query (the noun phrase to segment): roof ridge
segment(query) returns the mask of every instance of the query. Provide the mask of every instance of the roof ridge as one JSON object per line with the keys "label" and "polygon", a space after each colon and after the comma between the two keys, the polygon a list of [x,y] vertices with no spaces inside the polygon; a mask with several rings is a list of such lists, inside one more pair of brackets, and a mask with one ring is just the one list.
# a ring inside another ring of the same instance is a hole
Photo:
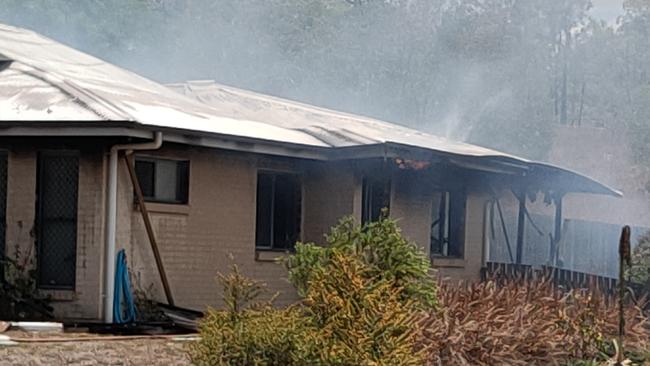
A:
{"label": "roof ridge", "polygon": [[172,86],[177,86],[184,85],[191,88],[191,83],[199,83],[205,86],[215,86],[227,92],[242,94],[247,97],[252,96],[263,100],[265,99],[280,103],[286,104],[291,107],[300,107],[309,110],[315,110],[332,115],[340,117],[345,117],[359,121],[370,122],[392,125],[422,133],[423,132],[398,123],[386,121],[371,117],[320,106],[283,97],[276,96],[220,83],[213,79],[200,79],[198,80],[189,80],[185,82],[169,83],[165,85]]}
{"label": "roof ridge", "polygon": [[[360,123],[375,125],[391,128],[397,127],[411,134],[439,139],[448,142],[461,145],[478,147],[498,153],[502,153],[492,149],[472,144],[467,142],[457,141],[397,123],[383,120],[376,118],[332,109],[290,99],[267,94],[220,83],[213,79],[200,79],[196,80],[188,80],[184,82],[169,83],[164,85],[171,87],[177,87],[181,86],[191,91],[193,83],[200,87],[208,87],[213,86],[222,91],[240,96],[244,98],[256,98],[260,101],[282,103],[285,107],[294,108],[300,108],[307,112],[315,111],[320,112],[329,117],[345,118]],[[200,102],[209,104],[209,102],[197,98]]]}
{"label": "roof ridge", "polygon": [[[82,91],[79,87],[70,82],[68,82],[62,77],[56,73],[51,72],[47,72],[33,65],[31,65],[22,61],[14,61],[11,62],[18,67],[14,67],[14,69],[44,82],[59,90],[66,95],[72,98],[73,102],[102,118],[108,120],[110,119],[107,114],[90,105]],[[59,82],[51,81],[51,74],[62,80]],[[24,66],[31,68],[32,70],[25,69]],[[94,102],[98,102],[94,97]]]}

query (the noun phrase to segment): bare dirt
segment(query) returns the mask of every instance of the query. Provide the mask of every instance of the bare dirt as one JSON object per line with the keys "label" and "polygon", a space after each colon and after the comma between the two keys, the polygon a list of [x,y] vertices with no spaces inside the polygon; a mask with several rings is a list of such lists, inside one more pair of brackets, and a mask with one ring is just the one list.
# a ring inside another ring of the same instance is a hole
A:
{"label": "bare dirt", "polygon": [[[186,353],[187,341],[174,341],[170,339],[133,339],[131,340],[104,340],[61,342],[27,343],[20,343],[14,346],[0,346],[0,366],[11,365],[136,365],[191,365]],[[27,334],[10,334],[5,333],[3,335],[31,337]],[[83,338],[89,335],[75,335]],[[70,337],[68,334],[62,337]]]}

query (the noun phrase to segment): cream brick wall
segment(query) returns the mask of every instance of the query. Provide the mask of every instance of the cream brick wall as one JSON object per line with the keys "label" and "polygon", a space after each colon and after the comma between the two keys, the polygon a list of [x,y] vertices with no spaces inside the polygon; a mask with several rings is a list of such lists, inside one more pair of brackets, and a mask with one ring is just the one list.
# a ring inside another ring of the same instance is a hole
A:
{"label": "cream brick wall", "polygon": [[305,193],[304,202],[304,212],[303,241],[325,244],[324,234],[329,232],[332,227],[336,225],[342,217],[351,215],[360,220],[360,209],[355,210],[355,199],[361,197],[359,179],[355,175],[351,164],[341,162],[328,164],[322,163],[313,163],[306,167],[303,181]]}
{"label": "cream brick wall", "polygon": [[[286,269],[271,260],[282,253],[255,252],[256,181],[258,168],[295,172],[301,175],[303,184],[303,241],[322,242],[323,235],[340,217],[353,212],[356,189],[354,176],[350,167],[345,164],[325,165],[315,162],[306,162],[204,149],[167,146],[160,150],[146,155],[190,160],[190,188],[189,205],[148,204],[156,236],[175,300],[178,305],[202,310],[206,305],[221,306],[221,290],[215,279],[218,272],[226,273],[235,262],[243,273],[266,283],[272,292],[279,292],[276,304],[287,304],[297,299],[294,289],[287,280]],[[131,236],[127,245],[130,264],[142,288],[153,284],[156,298],[163,299],[162,289],[140,213],[134,209],[131,186],[120,179],[120,211],[131,218]],[[121,163],[120,175],[124,178],[128,173]]]}
{"label": "cream brick wall", "polygon": [[[79,173],[79,186],[77,240],[76,287],[74,291],[42,291],[53,296],[53,306],[58,317],[73,318],[98,318],[101,302],[99,285],[100,273],[101,253],[103,246],[103,186],[102,182],[103,172],[103,158],[100,152],[82,152],[80,156]],[[36,252],[34,241],[35,208],[37,165],[37,151],[40,146],[22,146],[15,145],[2,147],[8,150],[8,179],[6,248],[8,256],[15,257],[18,250],[23,258],[30,256],[31,262],[35,264]]]}
{"label": "cream brick wall", "polygon": [[424,178],[413,173],[398,171],[393,176],[391,184],[391,201],[390,214],[392,218],[396,219],[405,237],[414,242],[419,246],[428,254],[430,250],[430,232],[433,197],[434,188],[429,184],[427,184]]}
{"label": "cream brick wall", "polygon": [[[393,176],[391,189],[392,193],[390,214],[393,218],[397,219],[405,237],[413,241],[429,253],[430,231],[434,187],[427,175],[411,172],[397,171]],[[470,191],[467,196],[465,231],[465,245],[463,258],[435,258],[431,261],[441,277],[454,281],[462,280],[475,281],[479,280],[484,252],[484,212],[488,196],[475,191]]]}
{"label": "cream brick wall", "polygon": [[35,193],[36,191],[36,153],[31,150],[15,149],[11,149],[8,155],[7,208],[6,216],[7,220],[6,239],[6,253],[10,258],[14,258],[17,254],[21,256],[31,254],[35,251],[34,244]]}
{"label": "cream brick wall", "polygon": [[[296,292],[286,279],[286,270],[271,260],[281,254],[255,251],[256,178],[258,169],[269,169],[295,172],[301,175],[303,184],[303,217],[302,240],[323,243],[323,236],[342,216],[351,214],[358,220],[361,214],[361,178],[356,166],[350,163],[323,163],[166,144],[160,151],[143,153],[150,156],[190,160],[189,205],[148,204],[157,240],[170,284],[177,305],[201,310],[208,306],[221,306],[221,291],[215,279],[218,272],[226,273],[235,262],[243,273],[266,283],[272,292],[280,292],[276,304],[283,305],[297,300]],[[72,293],[54,293],[58,299],[55,303],[57,315],[70,318],[97,318],[101,317],[106,169],[106,151],[83,151],[80,158],[76,290]],[[33,248],[32,230],[34,221],[36,182],[36,146],[10,147],[7,211],[7,247],[10,254],[18,245],[23,253]],[[118,173],[118,202],[117,247],[126,249],[129,266],[134,275],[137,287],[146,288],[152,284],[154,298],[164,301],[162,288],[141,215],[134,204],[132,187],[125,164],[120,159]],[[399,171],[393,176],[391,215],[398,220],[405,235],[428,251],[431,208],[431,191],[421,178]],[[434,263],[442,275],[458,279],[479,279],[483,245],[483,213],[486,197],[476,193],[468,196],[465,257],[459,260],[441,260]]]}
{"label": "cream brick wall", "polygon": [[[190,202],[188,206],[149,204],[154,228],[174,297],[178,305],[201,310],[207,305],[221,306],[220,289],[215,280],[217,272],[228,272],[231,264],[236,263],[243,273],[266,283],[271,291],[280,293],[276,304],[281,305],[295,301],[297,297],[293,288],[286,279],[286,271],[279,265],[269,260],[281,254],[261,252],[258,258],[255,249],[255,202],[257,169],[266,169],[297,172],[303,177],[303,241],[323,242],[323,236],[342,216],[351,214],[359,220],[361,212],[361,181],[352,164],[342,163],[328,164],[293,160],[222,151],[168,145],[160,150],[146,155],[190,160]],[[406,237],[428,250],[431,208],[431,191],[421,177],[397,172],[393,177],[392,189],[391,216],[397,219]],[[131,233],[123,245],[128,249],[130,265],[142,288],[153,284],[155,298],[164,300],[162,289],[140,213],[134,208],[131,188],[126,169],[121,161],[120,170],[120,220],[129,216],[131,223],[121,223],[120,232]],[[437,260],[434,264],[441,276],[455,280],[479,280],[483,253],[484,208],[487,197],[478,193],[469,193],[467,206],[465,255],[463,259]]]}

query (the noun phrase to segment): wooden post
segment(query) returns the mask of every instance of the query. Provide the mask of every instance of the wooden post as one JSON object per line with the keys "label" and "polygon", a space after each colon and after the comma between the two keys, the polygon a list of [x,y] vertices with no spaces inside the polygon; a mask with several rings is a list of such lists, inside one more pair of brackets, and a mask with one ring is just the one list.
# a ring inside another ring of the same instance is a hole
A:
{"label": "wooden post", "polygon": [[557,194],[554,199],[555,206],[554,229],[554,234],[551,241],[551,245],[549,257],[550,261],[550,265],[555,266],[557,262],[558,247],[560,242],[562,238],[562,225],[563,221],[562,212],[562,202],[563,198],[561,194]]}
{"label": "wooden post", "polygon": [[501,205],[499,200],[496,196],[496,194],[494,194],[496,204],[499,216],[501,222],[501,226],[507,246],[510,262],[514,264],[514,260],[508,233],[506,226],[504,217]]}
{"label": "wooden post", "polygon": [[517,230],[516,255],[516,264],[522,264],[524,246],[525,224],[526,199],[526,193],[524,189],[522,189],[519,195],[516,195],[519,201],[518,219]]}
{"label": "wooden post", "polygon": [[618,290],[619,312],[619,323],[618,336],[619,348],[617,355],[616,365],[623,365],[624,353],[623,339],[625,331],[624,304],[625,288],[625,264],[630,265],[631,259],[631,248],[630,243],[631,229],[627,225],[623,227],[619,244],[619,286]]}
{"label": "wooden post", "polygon": [[146,230],[155,260],[156,264],[163,287],[168,304],[174,306],[174,302],[173,298],[161,257],[157,244],[147,208],[145,202],[141,187],[137,177],[132,159],[132,155],[126,153],[124,157],[134,189],[138,203],[139,209],[143,218]]}

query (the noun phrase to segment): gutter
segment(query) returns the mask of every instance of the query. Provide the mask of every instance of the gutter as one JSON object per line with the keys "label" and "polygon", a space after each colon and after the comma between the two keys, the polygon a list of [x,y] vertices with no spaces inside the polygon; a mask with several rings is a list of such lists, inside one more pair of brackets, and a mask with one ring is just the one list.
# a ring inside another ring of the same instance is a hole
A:
{"label": "gutter", "polygon": [[130,151],[157,150],[162,146],[163,138],[162,132],[155,132],[153,141],[143,143],[115,145],[111,147],[110,151],[108,175],[108,186],[106,212],[106,228],[104,266],[104,270],[103,313],[104,322],[109,323],[113,323],[113,306],[112,302],[114,297],[115,275],[116,232],[117,226],[117,197],[119,151]]}

